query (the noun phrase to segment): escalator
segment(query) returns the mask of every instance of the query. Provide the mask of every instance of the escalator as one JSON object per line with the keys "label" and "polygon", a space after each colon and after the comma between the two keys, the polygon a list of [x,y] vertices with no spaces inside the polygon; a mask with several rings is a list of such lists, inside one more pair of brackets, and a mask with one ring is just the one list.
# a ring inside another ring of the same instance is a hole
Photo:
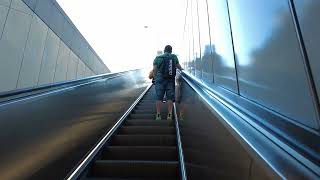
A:
{"label": "escalator", "polygon": [[171,120],[166,120],[167,110],[165,104],[162,105],[162,120],[155,121],[156,108],[155,110],[155,95],[154,88],[150,88],[140,100],[110,137],[100,149],[87,167],[83,169],[79,176],[72,176],[68,179],[155,179],[178,179],[180,175],[179,149],[178,145],[177,134],[175,123],[175,119]]}
{"label": "escalator", "polygon": [[[183,80],[181,84],[177,83],[177,108],[174,104],[174,119],[170,121],[166,120],[167,111],[165,102],[162,106],[162,120],[155,121],[155,90],[141,70],[133,70],[126,72],[103,75],[71,82],[24,90],[7,94],[0,99],[0,141],[2,145],[0,149],[0,179],[89,179],[93,180],[102,179],[185,179],[195,180],[202,179],[267,179],[319,179],[319,166],[301,155],[298,159],[290,153],[300,153],[296,151],[292,151],[281,141],[260,126],[255,124],[256,120],[239,109],[234,105],[241,105],[240,101],[232,104],[226,97],[211,89],[187,74],[182,74]],[[184,120],[177,120],[177,109],[180,116]],[[311,138],[317,143],[318,138]]]}

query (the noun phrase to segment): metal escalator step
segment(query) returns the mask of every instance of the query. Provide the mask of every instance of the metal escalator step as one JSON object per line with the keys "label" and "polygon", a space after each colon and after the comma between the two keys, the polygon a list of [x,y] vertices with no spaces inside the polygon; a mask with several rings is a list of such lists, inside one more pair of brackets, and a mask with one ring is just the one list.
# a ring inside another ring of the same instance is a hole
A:
{"label": "metal escalator step", "polygon": [[140,106],[146,106],[150,107],[155,108],[156,104],[156,101],[152,101],[154,102],[141,102],[137,105]]}
{"label": "metal escalator step", "polygon": [[142,101],[146,100],[147,101],[154,101],[156,99],[156,95],[154,94],[155,95],[151,94],[147,94],[149,95],[145,95],[141,100]]}
{"label": "metal escalator step", "polygon": [[173,127],[154,126],[124,126],[119,130],[118,134],[158,134],[156,135],[165,134],[175,134],[175,128]]}
{"label": "metal escalator step", "polygon": [[155,118],[143,119],[138,119],[130,118],[125,119],[128,121],[134,121],[143,120],[152,121],[156,121]]}
{"label": "metal escalator step", "polygon": [[[152,103],[140,103],[134,108],[142,108],[140,107],[144,108],[155,109],[156,108],[156,104],[154,103],[150,104]],[[161,106],[161,108],[166,108],[167,106],[167,104],[166,103],[162,103]]]}
{"label": "metal escalator step", "polygon": [[103,151],[102,155],[102,159],[107,160],[149,160],[156,161],[154,160],[165,161],[174,161],[178,159],[177,150],[175,146],[109,146]]}
{"label": "metal escalator step", "polygon": [[156,108],[155,103],[152,104],[148,103],[150,104],[142,103],[140,104],[139,104],[134,108],[139,109],[147,109],[156,110]]}
{"label": "metal escalator step", "polygon": [[155,104],[156,100],[154,99],[143,99],[138,103],[144,103],[151,104]]}
{"label": "metal escalator step", "polygon": [[[151,104],[152,103],[145,104],[147,103],[140,103],[142,104],[138,104],[135,108],[135,109],[139,109],[152,110],[156,110],[156,108],[155,103]],[[161,105],[161,110],[166,110],[167,108],[167,104],[163,103]]]}
{"label": "metal escalator step", "polygon": [[176,144],[176,136],[174,135],[117,135],[112,138],[111,143],[112,146],[175,146]]}
{"label": "metal escalator step", "polygon": [[136,109],[143,110],[156,110],[155,104],[151,105],[138,105],[134,108]]}
{"label": "metal escalator step", "polygon": [[156,99],[156,94],[154,93],[147,93],[143,98],[143,100],[147,99],[150,100],[148,99],[152,100],[150,99]]}
{"label": "metal escalator step", "polygon": [[[110,178],[100,177],[102,178],[96,177],[90,177],[88,178],[82,178],[82,180],[150,180],[150,178],[137,177],[131,178],[115,178],[117,177]],[[152,178],[152,180],[164,180],[163,178]],[[176,180],[176,178],[165,178],[165,180],[172,180]]]}
{"label": "metal escalator step", "polygon": [[163,120],[157,121],[153,119],[147,120],[138,120],[140,119],[130,120],[129,119],[123,123],[125,124],[123,125],[130,126],[173,126],[173,121]]}
{"label": "metal escalator step", "polygon": [[135,109],[131,112],[134,114],[154,114],[155,116],[156,112],[156,109],[155,108],[153,109],[141,109],[143,110],[139,109]]}
{"label": "metal escalator step", "polygon": [[130,113],[129,118],[134,119],[151,119],[155,118],[155,114],[131,114]]}
{"label": "metal escalator step", "polygon": [[157,179],[161,178],[163,179],[174,178],[178,178],[178,161],[139,161],[117,160],[98,160],[93,163],[89,176],[90,177],[95,177],[118,178],[145,178],[152,179],[156,178]]}

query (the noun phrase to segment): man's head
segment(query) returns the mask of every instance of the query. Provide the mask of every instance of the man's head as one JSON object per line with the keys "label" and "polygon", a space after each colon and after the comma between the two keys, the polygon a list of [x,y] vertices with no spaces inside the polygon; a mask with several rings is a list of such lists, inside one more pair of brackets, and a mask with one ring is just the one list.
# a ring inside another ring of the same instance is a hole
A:
{"label": "man's head", "polygon": [[170,45],[166,45],[164,51],[166,53],[172,53],[172,47]]}

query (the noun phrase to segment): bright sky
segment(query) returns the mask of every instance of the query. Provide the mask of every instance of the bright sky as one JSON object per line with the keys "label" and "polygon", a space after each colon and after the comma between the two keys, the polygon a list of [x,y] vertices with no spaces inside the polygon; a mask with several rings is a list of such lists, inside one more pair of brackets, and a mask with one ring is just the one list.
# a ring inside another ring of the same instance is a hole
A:
{"label": "bright sky", "polygon": [[172,44],[174,53],[178,55],[182,46],[181,41],[182,41],[185,10],[186,5],[184,0],[80,0],[56,0],[68,15],[79,30],[102,59],[112,72],[127,70],[137,68],[150,68],[158,50],[162,50],[166,44]]}

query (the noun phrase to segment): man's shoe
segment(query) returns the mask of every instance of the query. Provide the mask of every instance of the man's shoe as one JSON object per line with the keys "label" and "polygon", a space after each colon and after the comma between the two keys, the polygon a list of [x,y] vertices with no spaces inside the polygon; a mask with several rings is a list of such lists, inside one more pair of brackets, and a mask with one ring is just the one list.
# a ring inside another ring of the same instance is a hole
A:
{"label": "man's shoe", "polygon": [[167,117],[167,120],[172,120],[172,114],[170,112]]}
{"label": "man's shoe", "polygon": [[156,118],[156,120],[161,120],[161,114],[159,113],[157,113]]}

